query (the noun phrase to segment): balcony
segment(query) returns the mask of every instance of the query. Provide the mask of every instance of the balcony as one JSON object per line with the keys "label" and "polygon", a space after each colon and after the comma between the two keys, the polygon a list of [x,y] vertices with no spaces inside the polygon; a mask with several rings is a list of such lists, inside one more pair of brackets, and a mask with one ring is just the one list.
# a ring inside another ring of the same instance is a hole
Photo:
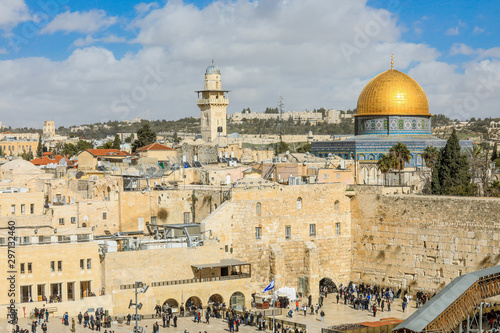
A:
{"label": "balcony", "polygon": [[219,105],[228,105],[229,103],[229,102],[228,98],[220,98],[216,99],[198,99],[198,105],[214,105],[212,104]]}

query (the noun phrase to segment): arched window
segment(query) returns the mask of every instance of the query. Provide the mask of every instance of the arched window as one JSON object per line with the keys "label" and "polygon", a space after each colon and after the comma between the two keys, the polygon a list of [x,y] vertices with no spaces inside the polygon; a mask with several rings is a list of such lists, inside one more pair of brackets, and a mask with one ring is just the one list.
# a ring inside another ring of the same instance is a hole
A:
{"label": "arched window", "polygon": [[302,198],[299,197],[297,200],[297,205],[296,203],[297,207],[297,210],[300,210],[302,207]]}
{"label": "arched window", "polygon": [[337,212],[339,209],[339,201],[337,201],[339,200],[335,201],[334,206],[334,208]]}
{"label": "arched window", "polygon": [[261,215],[261,204],[259,201],[256,205],[256,213],[257,215]]}

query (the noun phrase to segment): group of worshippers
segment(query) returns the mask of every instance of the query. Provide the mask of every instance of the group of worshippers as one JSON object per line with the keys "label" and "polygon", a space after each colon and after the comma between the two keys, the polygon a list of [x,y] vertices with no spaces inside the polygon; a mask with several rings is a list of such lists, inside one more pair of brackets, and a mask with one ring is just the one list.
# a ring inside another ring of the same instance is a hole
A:
{"label": "group of worshippers", "polygon": [[[172,307],[167,304],[164,304],[163,307],[159,305],[155,305],[155,312],[157,317],[161,317],[162,318],[163,328],[170,327],[172,320],[172,325],[173,327],[177,327],[177,322],[178,318],[176,314],[173,313]],[[155,324],[159,327],[157,331],[155,331],[155,325],[153,325],[153,331],[156,332],[160,329],[158,323]]]}

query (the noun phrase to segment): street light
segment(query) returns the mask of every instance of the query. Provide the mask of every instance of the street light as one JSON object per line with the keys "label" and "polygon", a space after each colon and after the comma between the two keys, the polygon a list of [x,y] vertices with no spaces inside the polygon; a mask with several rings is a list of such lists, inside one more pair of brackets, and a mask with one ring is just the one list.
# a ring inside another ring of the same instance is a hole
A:
{"label": "street light", "polygon": [[[148,290],[149,286],[147,285],[142,285],[142,282],[137,282],[136,280],[135,285],[135,303],[133,303],[131,299],[129,303],[129,309],[131,306],[135,306],[135,320],[136,324],[134,328],[134,333],[141,333],[143,328],[138,326],[138,321],[139,319],[138,312],[142,307],[142,303],[138,303],[138,293],[144,293]],[[143,286],[138,290],[139,285]]]}

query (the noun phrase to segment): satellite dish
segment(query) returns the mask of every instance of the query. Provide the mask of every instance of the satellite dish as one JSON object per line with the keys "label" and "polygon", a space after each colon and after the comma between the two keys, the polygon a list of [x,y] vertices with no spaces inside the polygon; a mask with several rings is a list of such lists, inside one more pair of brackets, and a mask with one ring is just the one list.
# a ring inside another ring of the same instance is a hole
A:
{"label": "satellite dish", "polygon": [[66,158],[62,158],[59,162],[59,165],[62,166],[67,166],[67,162]]}
{"label": "satellite dish", "polygon": [[77,178],[75,179],[81,179],[83,177],[84,173],[85,172],[79,171],[78,171],[75,177]]}
{"label": "satellite dish", "polygon": [[86,223],[87,222],[89,218],[87,217],[89,216],[84,216],[83,219]]}

